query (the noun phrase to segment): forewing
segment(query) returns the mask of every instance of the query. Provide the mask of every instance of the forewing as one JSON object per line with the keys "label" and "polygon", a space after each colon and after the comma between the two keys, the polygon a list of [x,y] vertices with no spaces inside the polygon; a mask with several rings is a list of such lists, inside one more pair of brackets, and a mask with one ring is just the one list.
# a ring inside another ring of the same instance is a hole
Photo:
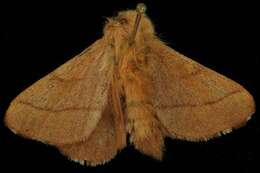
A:
{"label": "forewing", "polygon": [[198,63],[180,54],[158,41],[155,41],[150,44],[151,53],[149,58],[154,60],[153,84],[155,91],[153,98],[153,104],[156,108],[158,118],[166,129],[171,137],[192,140],[205,140],[222,132],[224,133],[245,123],[250,117],[254,111],[254,102],[252,97],[242,86],[222,75],[205,67]]}
{"label": "forewing", "polygon": [[111,69],[107,65],[104,69],[104,63],[108,59],[112,57],[113,52],[109,47],[105,47],[105,41],[101,39],[97,41],[83,52],[67,62],[34,84],[24,91],[13,100],[5,116],[5,123],[14,132],[26,137],[57,145],[70,143],[83,140],[89,136],[92,132],[101,118],[101,114],[107,103],[107,97],[108,87],[111,79],[110,74]]}

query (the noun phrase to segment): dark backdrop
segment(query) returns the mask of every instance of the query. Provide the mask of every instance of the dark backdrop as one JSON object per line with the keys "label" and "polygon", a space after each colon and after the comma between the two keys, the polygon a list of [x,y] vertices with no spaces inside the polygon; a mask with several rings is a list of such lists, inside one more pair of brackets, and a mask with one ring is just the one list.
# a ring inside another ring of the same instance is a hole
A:
{"label": "dark backdrop", "polygon": [[[25,171],[48,172],[54,171],[63,172],[136,172],[141,169],[147,172],[153,171],[158,172],[245,172],[259,172],[260,170],[257,164],[259,144],[258,140],[260,132],[258,112],[247,125],[225,136],[205,142],[197,143],[166,139],[166,152],[162,162],[158,162],[135,151],[133,147],[129,147],[121,152],[110,163],[94,168],[87,168],[66,159],[54,148],[37,142],[24,139],[13,134],[3,125],[2,120],[10,102],[14,97],[36,81],[79,53],[97,39],[101,37],[105,18],[114,15],[121,10],[135,8],[137,1],[126,0],[110,1],[101,0],[89,1],[81,1],[59,2],[35,1],[31,2],[27,1],[10,1],[6,4],[0,5],[3,19],[1,37],[3,41],[0,62],[0,73],[1,77],[0,92],[0,115],[1,119],[0,132],[0,169]],[[223,1],[198,2],[178,1],[159,1],[155,2],[148,0],[144,1],[148,8],[147,12],[154,24],[158,35],[172,47],[187,56],[215,70],[240,83],[252,93],[257,104],[258,100],[257,91],[259,76],[259,29],[257,25],[259,21],[256,5],[246,1],[242,2],[232,1],[227,2]]]}

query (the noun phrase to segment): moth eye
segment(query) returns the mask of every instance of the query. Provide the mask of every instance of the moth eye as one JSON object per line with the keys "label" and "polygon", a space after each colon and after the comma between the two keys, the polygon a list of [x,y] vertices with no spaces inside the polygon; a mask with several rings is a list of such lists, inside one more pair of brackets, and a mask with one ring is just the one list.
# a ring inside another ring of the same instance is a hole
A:
{"label": "moth eye", "polygon": [[120,24],[124,25],[128,24],[128,20],[125,18],[119,18],[119,20],[118,20]]}

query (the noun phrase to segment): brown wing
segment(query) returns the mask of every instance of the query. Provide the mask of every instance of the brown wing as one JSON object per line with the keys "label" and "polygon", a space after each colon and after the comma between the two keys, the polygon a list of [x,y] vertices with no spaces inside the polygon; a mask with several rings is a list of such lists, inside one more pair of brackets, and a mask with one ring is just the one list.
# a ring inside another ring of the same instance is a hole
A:
{"label": "brown wing", "polygon": [[156,108],[158,117],[161,122],[169,133],[171,137],[187,139],[188,140],[205,140],[216,135],[230,131],[233,128],[240,126],[248,120],[255,110],[253,98],[242,86],[220,74],[219,74],[180,54],[158,41],[151,42],[151,54],[149,58],[153,59],[155,65],[154,80],[155,94],[153,99],[153,103]]}
{"label": "brown wing", "polygon": [[75,142],[87,138],[93,131],[101,117],[101,114],[107,103],[107,94],[111,78],[110,77],[110,67],[102,68],[106,60],[112,57],[111,52],[108,47],[104,47],[105,41],[101,39],[97,41],[83,52],[74,58],[64,64],[51,73],[41,79],[24,91],[13,100],[5,116],[5,123],[13,131],[23,136],[52,144],[65,144]]}
{"label": "brown wing", "polygon": [[100,164],[102,164],[112,159],[116,154],[118,150],[123,148],[125,145],[124,139],[121,139],[119,144],[118,141],[118,135],[117,131],[119,127],[115,120],[115,118],[111,108],[111,101],[110,104],[106,106],[106,108],[103,112],[102,117],[97,126],[90,136],[89,136],[87,140],[73,144],[64,145],[58,147],[61,152],[65,155],[69,156],[69,158],[82,164],[86,163],[88,165],[94,166]]}

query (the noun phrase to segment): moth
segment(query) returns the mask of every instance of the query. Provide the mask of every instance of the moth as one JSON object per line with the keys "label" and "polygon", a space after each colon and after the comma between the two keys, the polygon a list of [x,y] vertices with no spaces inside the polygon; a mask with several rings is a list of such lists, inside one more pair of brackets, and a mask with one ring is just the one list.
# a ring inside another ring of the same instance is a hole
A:
{"label": "moth", "polygon": [[109,161],[129,143],[142,153],[159,160],[163,158],[164,138],[167,137],[191,141],[203,141],[229,132],[233,129],[244,125],[255,111],[255,106],[253,98],[247,90],[237,83],[218,73],[190,59],[170,48],[156,36],[152,23],[145,13],[146,8],[144,4],[139,4],[136,10],[120,11],[117,16],[108,19],[103,31],[103,37],[95,42],[81,53],[38,81],[20,94],[12,101],[5,115],[5,124],[15,133],[24,137],[40,141],[57,147],[61,153],[82,164],[94,166]]}

